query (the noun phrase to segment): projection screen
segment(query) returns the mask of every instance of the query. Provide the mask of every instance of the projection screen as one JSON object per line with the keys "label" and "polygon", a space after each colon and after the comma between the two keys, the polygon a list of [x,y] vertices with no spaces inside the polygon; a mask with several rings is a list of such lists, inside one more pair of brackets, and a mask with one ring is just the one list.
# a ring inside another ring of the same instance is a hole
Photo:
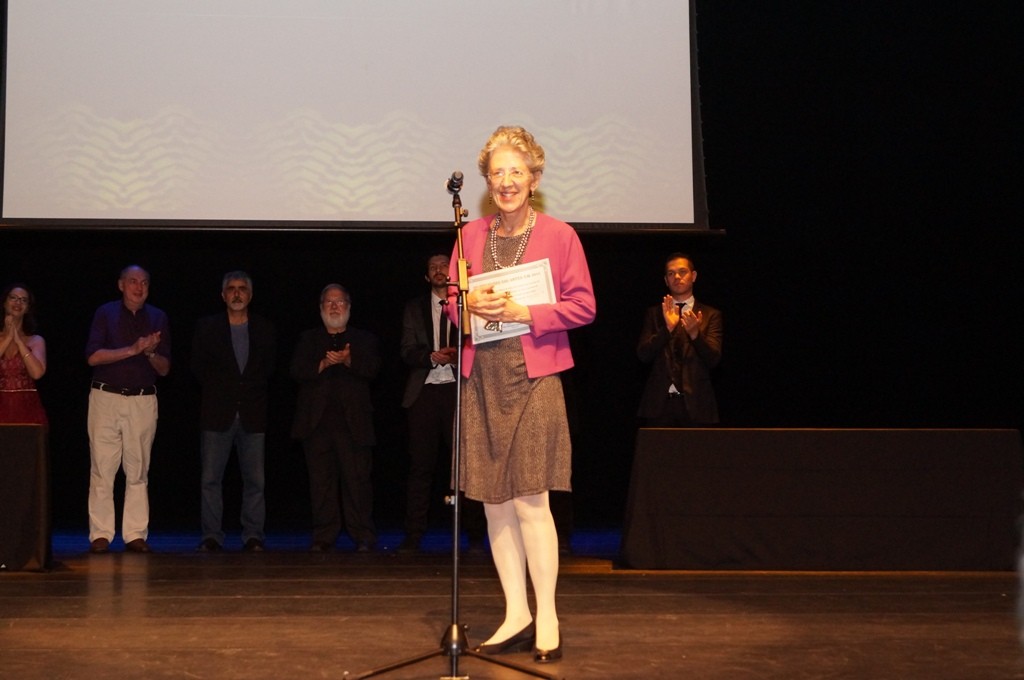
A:
{"label": "projection screen", "polygon": [[486,211],[486,191],[475,162],[482,144],[499,124],[518,124],[529,128],[545,148],[548,162],[539,190],[540,208],[584,230],[708,229],[699,123],[692,4],[665,0],[523,0],[514,4],[485,0],[6,0],[4,24],[2,225],[11,227],[416,228],[450,224],[453,212],[444,182],[455,169],[467,176],[460,196],[472,219]]}

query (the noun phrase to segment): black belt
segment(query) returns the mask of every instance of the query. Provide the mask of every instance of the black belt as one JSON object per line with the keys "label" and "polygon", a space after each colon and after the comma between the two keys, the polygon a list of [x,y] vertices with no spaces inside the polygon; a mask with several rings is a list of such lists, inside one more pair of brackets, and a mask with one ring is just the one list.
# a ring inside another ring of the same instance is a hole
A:
{"label": "black belt", "polygon": [[131,388],[120,388],[112,385],[97,381],[91,381],[91,388],[100,390],[105,392],[117,394],[124,396],[133,396],[152,395],[156,394],[156,387],[152,385],[151,386]]}
{"label": "black belt", "polygon": [[680,392],[668,392],[667,395],[668,398],[671,399],[682,397],[684,395]]}

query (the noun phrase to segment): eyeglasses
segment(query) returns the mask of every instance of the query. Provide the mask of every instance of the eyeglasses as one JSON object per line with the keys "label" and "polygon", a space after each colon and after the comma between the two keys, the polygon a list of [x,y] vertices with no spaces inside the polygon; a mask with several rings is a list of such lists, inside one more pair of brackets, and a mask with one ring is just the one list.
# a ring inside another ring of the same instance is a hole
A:
{"label": "eyeglasses", "polygon": [[521,182],[531,172],[522,170],[517,168],[508,171],[500,170],[488,173],[488,177],[491,181],[496,182],[503,181],[506,177],[514,182]]}
{"label": "eyeglasses", "polygon": [[673,278],[677,277],[682,278],[688,275],[692,271],[687,269],[684,268],[676,270],[667,270],[665,273],[666,278]]}
{"label": "eyeglasses", "polygon": [[350,302],[346,300],[326,300],[322,303],[324,307],[332,308],[335,307],[344,308],[349,306]]}
{"label": "eyeglasses", "polygon": [[19,302],[23,304],[29,304],[29,298],[27,297],[17,296],[13,295],[9,295],[7,299],[11,302]]}

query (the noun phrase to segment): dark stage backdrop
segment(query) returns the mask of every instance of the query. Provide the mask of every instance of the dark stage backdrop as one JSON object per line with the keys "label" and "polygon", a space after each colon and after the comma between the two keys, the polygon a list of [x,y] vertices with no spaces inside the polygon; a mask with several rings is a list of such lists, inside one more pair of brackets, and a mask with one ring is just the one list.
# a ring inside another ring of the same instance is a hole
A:
{"label": "dark stage backdrop", "polygon": [[[978,338],[979,355],[949,363],[961,342],[936,331],[942,324],[923,308],[915,319],[899,324],[891,314],[882,314],[885,340],[868,340],[859,332],[861,321],[829,310],[837,290],[835,278],[820,274],[812,284],[787,261],[727,237],[634,236],[583,235],[599,302],[597,322],[571,334],[577,367],[565,375],[574,439],[574,501],[577,525],[616,525],[622,518],[636,432],[635,409],[646,373],[633,354],[644,310],[661,298],[663,255],[677,248],[694,253],[698,263],[698,296],[725,312],[725,358],[716,379],[725,425],[751,427],[1019,427],[1020,383],[1015,380],[1010,344]],[[117,298],[116,275],[129,262],[141,263],[153,274],[150,302],[168,312],[171,320],[174,366],[160,385],[161,413],[151,475],[154,531],[198,527],[198,387],[188,370],[190,338],[197,318],[223,309],[218,290],[223,272],[237,268],[248,270],[255,280],[253,308],[272,319],[279,328],[282,370],[274,381],[268,469],[269,523],[275,529],[305,529],[308,523],[306,475],[300,446],[287,438],[295,390],[285,368],[299,331],[319,324],[317,298],[324,283],[337,280],[352,289],[352,324],[374,331],[381,339],[385,365],[373,389],[380,442],[376,450],[377,510],[383,524],[398,526],[403,502],[405,422],[399,403],[405,374],[397,353],[403,302],[422,291],[424,262],[430,252],[451,248],[451,234],[312,234],[136,232],[68,233],[0,232],[0,269],[7,279],[25,279],[37,296],[41,332],[48,342],[49,370],[39,386],[51,420],[56,526],[84,528],[89,458],[84,423],[90,374],[82,351],[93,311],[102,302]],[[774,278],[778,300],[766,300],[758,282]]]}

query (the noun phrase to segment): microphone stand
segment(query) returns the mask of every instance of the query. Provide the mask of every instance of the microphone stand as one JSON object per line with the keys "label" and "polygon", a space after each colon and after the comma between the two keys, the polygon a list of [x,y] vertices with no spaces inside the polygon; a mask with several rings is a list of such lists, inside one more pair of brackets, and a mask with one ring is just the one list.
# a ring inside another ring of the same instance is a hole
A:
{"label": "microphone stand", "polygon": [[447,184],[448,191],[453,194],[454,226],[456,231],[458,279],[457,284],[449,283],[449,287],[457,286],[457,322],[459,341],[457,347],[455,416],[453,426],[453,442],[452,461],[453,493],[444,500],[453,508],[452,527],[451,620],[441,639],[439,648],[376,668],[353,677],[358,680],[379,675],[439,656],[448,656],[450,661],[450,675],[441,676],[440,680],[469,680],[469,675],[459,675],[459,657],[467,656],[514,670],[524,674],[548,680],[560,680],[560,678],[535,669],[522,666],[476,651],[469,646],[466,631],[468,627],[459,623],[459,582],[461,511],[460,483],[461,477],[461,426],[462,404],[461,400],[463,345],[465,336],[469,334],[469,316],[465,306],[465,299],[468,292],[468,275],[469,265],[465,257],[463,245],[463,219],[469,213],[463,209],[459,192],[461,188],[462,174],[456,171]]}

